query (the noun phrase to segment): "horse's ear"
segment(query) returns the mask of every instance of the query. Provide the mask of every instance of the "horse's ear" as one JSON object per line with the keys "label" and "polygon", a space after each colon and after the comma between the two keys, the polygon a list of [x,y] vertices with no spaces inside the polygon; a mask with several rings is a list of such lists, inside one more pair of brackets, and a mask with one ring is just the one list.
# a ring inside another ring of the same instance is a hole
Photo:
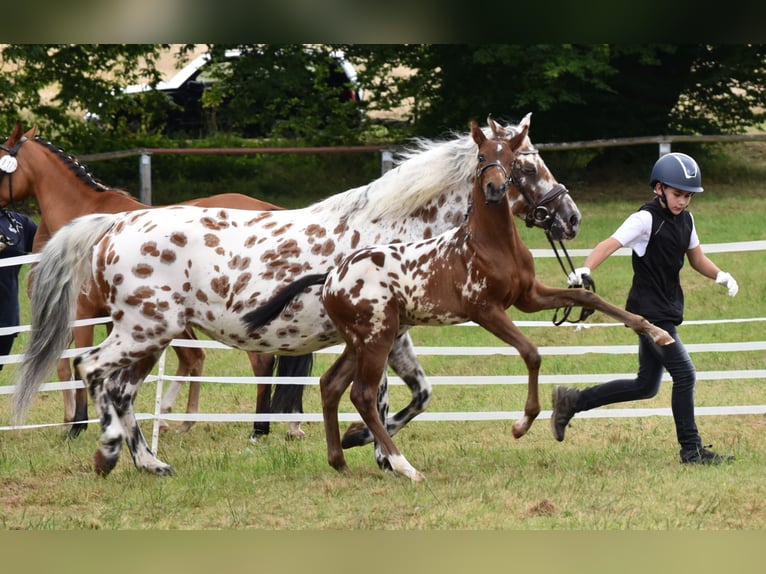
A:
{"label": "horse's ear", "polygon": [[474,141],[477,145],[481,146],[487,138],[476,121],[471,121],[470,127],[471,129],[471,134]]}
{"label": "horse's ear", "polygon": [[520,129],[525,126],[526,126],[528,130],[531,122],[531,117],[532,113],[530,112],[529,111],[519,123],[519,129]]}
{"label": "horse's ear", "polygon": [[491,130],[493,134],[494,138],[499,139],[503,138],[506,134],[505,129],[496,122],[490,113],[487,118],[487,123]]}
{"label": "horse's ear", "polygon": [[519,131],[519,132],[508,140],[509,145],[513,152],[520,148],[522,144],[523,144],[528,132],[528,125],[524,125]]}
{"label": "horse's ear", "polygon": [[33,139],[36,137],[37,133],[37,126],[33,126],[23,135],[28,139]]}
{"label": "horse's ear", "polygon": [[23,124],[18,120],[15,124],[12,134],[9,138],[9,142],[14,144],[19,141],[24,134],[23,131]]}

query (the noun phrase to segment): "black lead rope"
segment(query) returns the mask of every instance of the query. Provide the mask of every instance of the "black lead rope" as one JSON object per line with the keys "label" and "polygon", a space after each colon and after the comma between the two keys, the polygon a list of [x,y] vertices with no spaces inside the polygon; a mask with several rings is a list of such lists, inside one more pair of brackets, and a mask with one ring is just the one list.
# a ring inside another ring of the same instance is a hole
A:
{"label": "black lead rope", "polygon": [[[558,327],[565,322],[576,323],[582,322],[588,318],[595,310],[582,308],[579,317],[575,320],[569,319],[573,306],[563,307],[556,309],[553,318],[553,324]],[[569,272],[554,242],[548,234],[546,234],[550,244],[562,269],[567,277],[575,270],[574,266],[563,242],[559,239],[559,244],[570,270]],[[589,274],[582,277],[583,283],[582,288],[596,293],[595,283]],[[563,308],[561,319],[558,317]]]}

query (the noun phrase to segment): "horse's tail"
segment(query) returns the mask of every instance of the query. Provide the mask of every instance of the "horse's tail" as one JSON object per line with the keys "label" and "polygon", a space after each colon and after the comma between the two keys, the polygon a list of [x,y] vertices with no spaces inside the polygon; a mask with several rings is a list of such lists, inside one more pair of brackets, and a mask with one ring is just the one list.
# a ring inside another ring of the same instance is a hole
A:
{"label": "horse's tail", "polygon": [[248,331],[251,332],[260,327],[270,322],[280,315],[290,302],[305,289],[310,286],[323,284],[326,280],[328,273],[322,274],[312,274],[304,276],[281,289],[280,291],[263,305],[247,313],[243,316],[243,320]]}
{"label": "horse's tail", "polygon": [[[303,413],[303,404],[302,399],[305,385],[299,384],[277,384],[271,403],[271,413]],[[277,357],[276,377],[306,377],[310,375],[313,365],[313,353],[304,355],[292,356],[288,355]]]}
{"label": "horse's tail", "polygon": [[92,261],[90,255],[93,246],[112,226],[119,214],[95,214],[81,217],[61,228],[48,242],[41,253],[41,258],[35,269],[35,278],[31,293],[31,330],[28,347],[17,375],[12,408],[12,419],[16,425],[22,422],[37,391],[71,341],[71,331],[76,312],[76,299],[84,283],[90,277]]}

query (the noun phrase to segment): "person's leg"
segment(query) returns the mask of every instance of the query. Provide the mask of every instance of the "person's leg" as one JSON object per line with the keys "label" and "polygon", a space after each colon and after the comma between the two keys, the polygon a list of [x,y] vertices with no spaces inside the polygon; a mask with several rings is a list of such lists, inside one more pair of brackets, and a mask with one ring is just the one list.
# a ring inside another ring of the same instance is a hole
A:
{"label": "person's leg", "polygon": [[673,332],[676,343],[663,348],[665,352],[663,362],[673,381],[671,404],[676,429],[677,439],[681,447],[679,454],[682,463],[720,464],[720,463],[734,458],[730,455],[722,456],[703,446],[696,424],[694,408],[696,377],[696,370],[686,349],[677,333]]}
{"label": "person's leg", "polygon": [[[0,337],[0,356],[5,356],[10,354],[15,335],[5,335]],[[3,368],[3,364],[0,364],[0,370],[4,369]]]}
{"label": "person's leg", "polygon": [[696,450],[702,446],[695,420],[694,411],[694,394],[696,379],[696,370],[686,349],[678,334],[674,332],[675,343],[663,349],[663,362],[673,381],[672,389],[671,404],[676,430],[677,438],[682,450]]}
{"label": "person's leg", "polygon": [[[553,388],[552,395],[553,412],[551,419],[552,433],[557,440],[562,441],[568,424],[575,413],[614,403],[634,401],[654,397],[658,392],[663,372],[662,349],[674,346],[661,347],[653,343],[649,337],[640,334],[638,351],[639,369],[635,379],[618,379],[580,390],[574,388],[559,386]],[[668,331],[673,337],[675,334]]]}

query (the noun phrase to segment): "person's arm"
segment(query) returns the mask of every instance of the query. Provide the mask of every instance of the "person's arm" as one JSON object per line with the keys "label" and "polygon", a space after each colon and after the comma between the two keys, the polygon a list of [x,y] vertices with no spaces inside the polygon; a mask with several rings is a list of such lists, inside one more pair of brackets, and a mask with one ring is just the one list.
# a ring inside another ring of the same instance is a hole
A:
{"label": "person's arm", "polygon": [[622,247],[622,245],[618,240],[613,237],[609,237],[598,244],[591,252],[586,259],[584,266],[592,272],[594,270],[618,249]]}
{"label": "person's arm", "polygon": [[583,266],[574,270],[568,277],[570,286],[578,286],[583,285],[583,276],[589,275],[602,263],[617,250],[623,246],[615,237],[609,237],[598,244],[589,254]]}
{"label": "person's arm", "polygon": [[723,271],[711,260],[705,255],[700,245],[697,246],[687,251],[687,257],[692,268],[704,276],[714,280],[719,284],[724,285],[728,290],[729,296],[735,296],[738,291],[738,285],[736,281],[730,274]]}

